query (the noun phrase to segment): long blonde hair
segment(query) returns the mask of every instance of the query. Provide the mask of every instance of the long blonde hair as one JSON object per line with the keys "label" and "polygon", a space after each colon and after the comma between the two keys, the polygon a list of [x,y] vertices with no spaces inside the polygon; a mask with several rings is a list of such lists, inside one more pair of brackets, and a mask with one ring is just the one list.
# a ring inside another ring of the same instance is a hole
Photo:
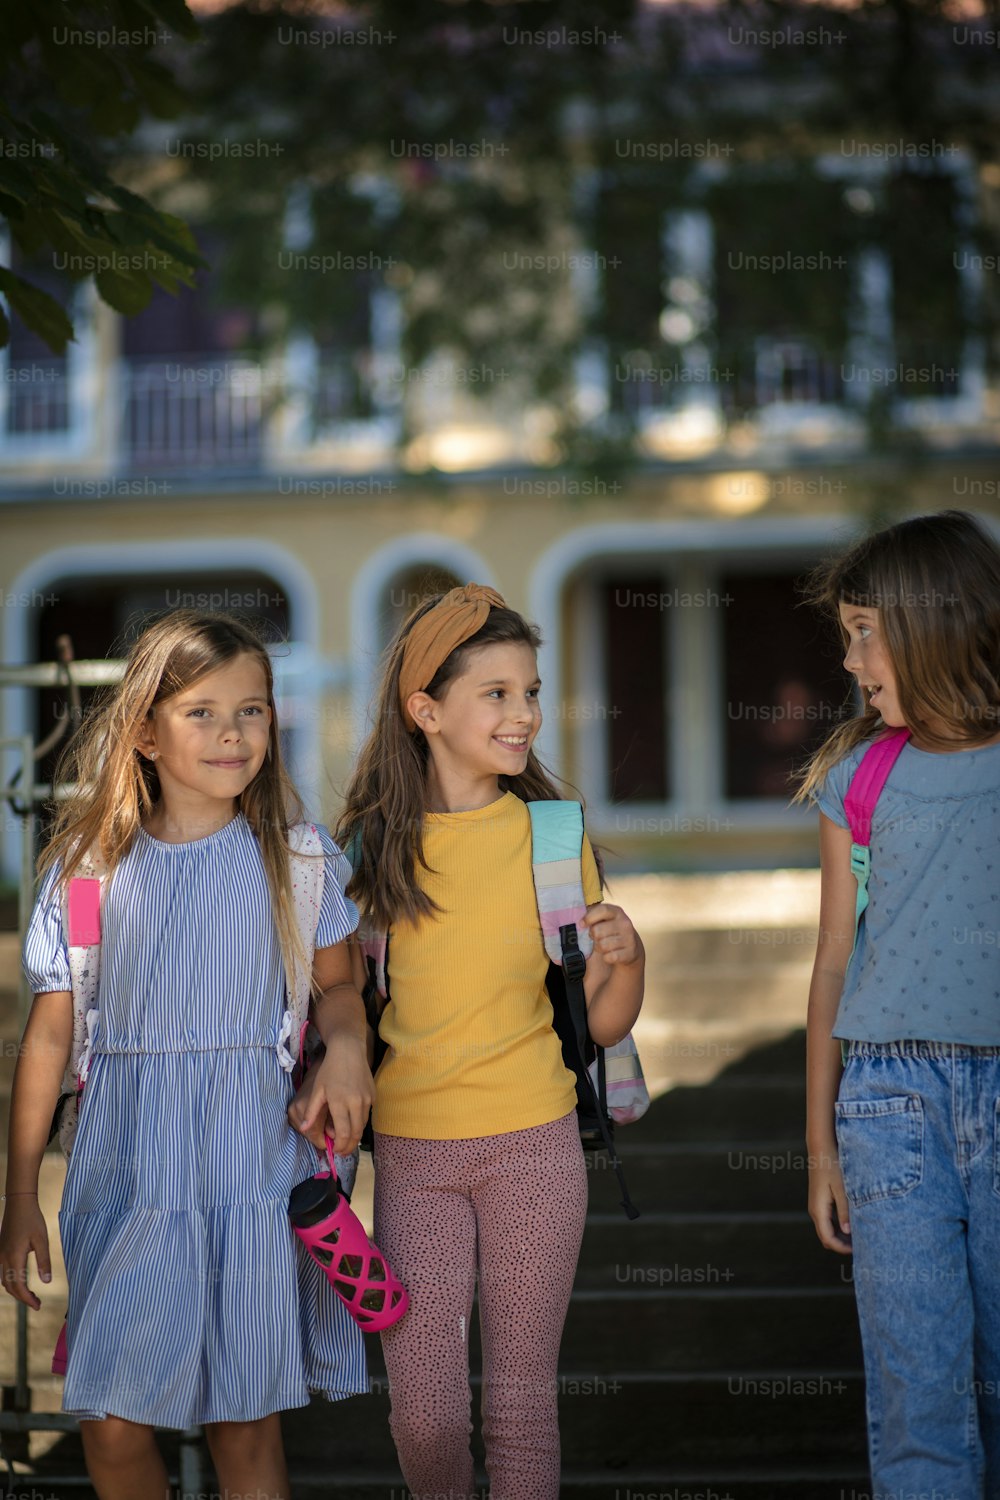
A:
{"label": "long blonde hair", "polygon": [[[838,615],[840,602],[878,610],[882,634],[895,677],[900,707],[907,727],[919,730],[922,741],[933,749],[952,749],[956,740],[973,747],[987,743],[1000,730],[1000,547],[975,516],[956,509],[910,519],[864,538],[842,556],[822,564],[806,581],[805,600],[834,619],[846,652],[850,639]],[[885,726],[877,709],[866,703],[862,712],[836,727],[803,768],[794,801],[808,800],[832,767],[860,743],[879,737]],[[940,721],[949,734],[934,733],[928,721]]]}
{"label": "long blonde hair", "polygon": [[[355,873],[346,890],[378,930],[387,931],[395,919],[414,920],[439,909],[415,883],[416,865],[429,868],[423,852],[422,828],[426,805],[426,782],[429,748],[421,730],[408,731],[399,708],[399,676],[406,639],[416,622],[444,596],[440,593],[426,596],[408,616],[385,653],[373,729],[362,748],[346,793],[345,806],[336,830],[336,840],[351,858]],[[468,652],[490,644],[524,644],[536,651],[542,642],[537,628],[511,608],[493,607],[479,631],[451,652],[424,691],[438,700],[454,678],[462,674]],[[534,752],[529,750],[525,772],[498,778],[501,790],[512,792],[523,800],[559,800],[562,794]]]}
{"label": "long blonde hair", "polygon": [[178,609],[147,625],[129,651],[123,677],[96,701],[59,759],[53,786],[69,785],[70,796],[56,802],[51,838],[38,859],[39,876],[61,860],[60,882],[68,883],[88,851],[98,852],[110,873],[131,848],[142,821],[160,801],[160,786],[156,767],[136,747],[137,737],[158,706],[242,654],[250,655],[263,669],[271,715],[268,752],[259,771],[239,799],[239,806],[258,841],[271,896],[282,958],[290,986],[300,965],[308,964],[295,919],[291,891],[289,827],[303,819],[303,804],[282,763],[279,728],[273,697],[273,672],[266,646],[250,626],[227,614]]}

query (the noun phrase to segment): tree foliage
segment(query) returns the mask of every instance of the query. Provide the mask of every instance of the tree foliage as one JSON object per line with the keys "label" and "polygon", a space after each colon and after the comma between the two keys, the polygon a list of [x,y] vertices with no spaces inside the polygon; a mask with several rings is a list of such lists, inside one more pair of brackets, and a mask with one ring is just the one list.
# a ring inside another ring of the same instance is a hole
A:
{"label": "tree foliage", "polygon": [[[188,227],[115,179],[113,163],[122,143],[148,115],[165,118],[178,114],[186,104],[167,64],[156,59],[155,49],[166,52],[175,37],[193,39],[199,32],[184,0],[31,0],[31,4],[0,7],[0,57],[4,58],[0,98],[0,212],[7,223],[19,268],[0,266],[0,290],[15,313],[57,353],[74,336],[69,314],[37,281],[53,251],[74,281],[92,277],[103,300],[120,313],[131,314],[148,304],[155,283],[171,292],[193,284],[195,270],[204,264]],[[9,322],[0,308],[0,345],[9,340]]]}
{"label": "tree foliage", "polygon": [[[358,281],[324,268],[323,256],[372,257],[377,272],[404,295],[405,358],[417,362],[443,347],[514,370],[544,397],[569,392],[574,361],[590,337],[615,338],[607,310],[621,309],[626,330],[651,320],[650,287],[637,268],[658,254],[656,223],[665,207],[689,201],[704,143],[723,142],[726,165],[744,185],[700,193],[723,227],[755,251],[825,248],[834,260],[874,235],[893,241],[893,212],[881,205],[864,223],[815,164],[821,153],[843,154],[846,141],[904,141],[946,153],[961,147],[979,162],[997,155],[997,103],[987,50],[956,41],[957,14],[942,0],[863,0],[853,8],[773,0],[703,6],[640,4],[633,0],[545,0],[545,4],[387,0],[337,5],[245,0],[206,20],[206,44],[192,60],[191,90],[199,106],[188,138],[202,150],[190,164],[205,189],[206,215],[230,249],[218,273],[227,299],[281,308],[281,325],[335,338],[358,295]],[[818,301],[815,280],[758,276],[732,309],[733,324],[752,325],[756,303],[804,310],[820,343],[833,347],[843,334],[845,277],[829,277]],[[309,225],[292,236],[299,258],[286,254],[290,206],[305,186],[311,203]],[[953,285],[941,286],[939,259],[927,259],[926,303],[955,304]],[[256,139],[272,153],[265,162],[209,150]],[[587,297],[562,295],[598,282],[601,324],[586,319]],[[920,285],[920,244],[911,246],[910,282]],[[666,148],[654,160],[628,143]],[[578,258],[597,249],[595,277]],[[741,39],[753,30],[765,38],[756,46]]]}

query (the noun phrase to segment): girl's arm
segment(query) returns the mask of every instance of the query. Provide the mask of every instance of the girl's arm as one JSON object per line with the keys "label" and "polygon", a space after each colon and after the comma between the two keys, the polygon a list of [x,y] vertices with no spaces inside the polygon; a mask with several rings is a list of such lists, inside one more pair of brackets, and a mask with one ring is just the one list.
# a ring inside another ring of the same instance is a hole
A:
{"label": "girl's arm", "polygon": [[809,993],[807,1027],[807,1108],[806,1139],[809,1168],[809,1212],[822,1245],[843,1255],[851,1251],[849,1211],[837,1154],[834,1111],[842,1069],[840,1042],[831,1037],[846,972],[853,947],[857,885],[850,868],[851,833],[820,813],[821,898],[818,941]]}
{"label": "girl's arm", "polygon": [[35,995],[19,1050],[11,1094],[5,1212],[0,1233],[0,1272],[6,1292],[35,1310],[42,1304],[27,1285],[27,1259],[32,1251],[43,1283],[52,1280],[47,1228],[38,1203],[38,1177],[63,1077],[70,1058],[73,1031],[72,993],[58,990]]}
{"label": "girl's arm", "polygon": [[598,1046],[609,1047],[615,1045],[630,1031],[639,1013],[643,999],[645,953],[640,939],[627,915],[618,907],[601,902],[588,907],[584,921],[594,941],[594,951],[588,960],[584,980],[588,1029],[593,1040]]}
{"label": "girl's arm", "polygon": [[[353,983],[360,994],[364,995],[367,978],[364,955],[360,942],[351,939],[350,943]],[[375,1033],[366,1015],[366,1052],[369,1069],[373,1069],[375,1058]],[[355,940],[358,934],[353,934]]]}
{"label": "girl's arm", "polygon": [[367,1027],[362,998],[354,982],[350,939],[315,951],[313,975],[323,992],[314,1005],[313,1020],[327,1051],[320,1064],[312,1070],[289,1107],[290,1123],[322,1150],[326,1133],[333,1134],[338,1154],[347,1155],[356,1149],[374,1099],[374,1085],[368,1061]]}

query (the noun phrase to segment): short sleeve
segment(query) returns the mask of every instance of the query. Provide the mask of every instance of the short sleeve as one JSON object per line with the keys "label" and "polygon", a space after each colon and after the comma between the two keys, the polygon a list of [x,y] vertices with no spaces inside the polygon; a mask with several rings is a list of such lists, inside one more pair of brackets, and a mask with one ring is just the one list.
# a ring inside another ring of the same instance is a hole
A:
{"label": "short sleeve", "polygon": [[324,851],[325,861],[323,893],[316,935],[316,948],[332,947],[347,938],[358,927],[359,915],[356,905],[343,894],[351,874],[350,864],[324,825],[316,825]]}
{"label": "short sleeve", "polygon": [[844,809],[844,801],[866,745],[851,752],[832,767],[823,781],[811,795],[814,802],[823,813],[840,827],[849,828],[849,821]]}
{"label": "short sleeve", "polygon": [[600,902],[602,898],[602,892],[601,881],[592,846],[588,837],[584,833],[581,855],[582,875],[584,895],[588,906]]}
{"label": "short sleeve", "polygon": [[29,923],[22,954],[22,966],[33,994],[60,991],[72,991],[72,985],[67,948],[63,928],[59,881],[60,868],[58,862],[47,871],[39,890]]}

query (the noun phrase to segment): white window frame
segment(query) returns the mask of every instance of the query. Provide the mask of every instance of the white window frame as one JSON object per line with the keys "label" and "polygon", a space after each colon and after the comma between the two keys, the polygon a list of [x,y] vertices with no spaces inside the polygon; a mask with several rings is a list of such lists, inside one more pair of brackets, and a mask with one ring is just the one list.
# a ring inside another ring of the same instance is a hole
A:
{"label": "white window frame", "polygon": [[[93,283],[88,280],[74,287],[68,310],[76,338],[67,344],[65,372],[68,425],[63,430],[43,433],[10,433],[6,428],[11,389],[9,344],[0,350],[0,466],[34,460],[55,461],[83,459],[93,453],[97,442],[101,388],[100,353],[96,327],[98,297]],[[9,262],[11,250],[9,232],[0,235],[0,257]],[[6,297],[0,296],[0,302],[9,321],[12,311]]]}

